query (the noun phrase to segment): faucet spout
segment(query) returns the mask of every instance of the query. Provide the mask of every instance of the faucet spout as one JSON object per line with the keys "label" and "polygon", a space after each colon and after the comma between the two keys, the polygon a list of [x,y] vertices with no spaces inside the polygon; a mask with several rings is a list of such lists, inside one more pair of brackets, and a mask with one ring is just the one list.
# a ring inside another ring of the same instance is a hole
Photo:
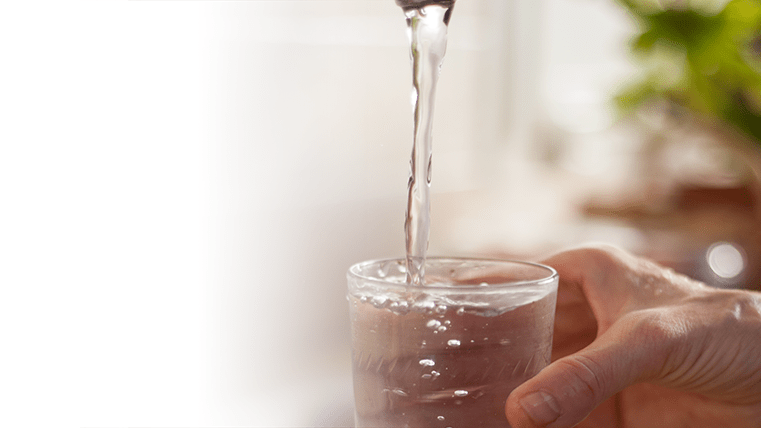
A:
{"label": "faucet spout", "polygon": [[395,0],[396,4],[401,7],[406,11],[410,9],[418,9],[426,6],[435,4],[444,7],[450,8],[454,6],[455,0]]}

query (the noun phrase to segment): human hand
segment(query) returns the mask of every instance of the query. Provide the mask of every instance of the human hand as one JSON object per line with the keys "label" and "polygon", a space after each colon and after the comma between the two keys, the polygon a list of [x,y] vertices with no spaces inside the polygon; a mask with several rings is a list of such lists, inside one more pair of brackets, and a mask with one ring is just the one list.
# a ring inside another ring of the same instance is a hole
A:
{"label": "human hand", "polygon": [[761,294],[747,291],[715,289],[613,247],[587,247],[560,253],[543,262],[557,269],[560,275],[552,364],[511,393],[506,403],[506,415],[513,428],[560,427],[612,427],[629,428],[652,427],[761,427]]}

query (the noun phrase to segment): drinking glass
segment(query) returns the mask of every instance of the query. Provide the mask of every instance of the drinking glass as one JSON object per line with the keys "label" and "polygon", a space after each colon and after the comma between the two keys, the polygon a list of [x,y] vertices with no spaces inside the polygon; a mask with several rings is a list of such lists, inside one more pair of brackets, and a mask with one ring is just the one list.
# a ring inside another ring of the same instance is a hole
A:
{"label": "drinking glass", "polygon": [[356,428],[406,427],[423,428],[508,427],[504,411],[505,402],[511,390],[543,369],[550,361],[558,276],[554,269],[539,264],[515,261],[457,258],[427,258],[425,266],[425,285],[415,286],[406,284],[406,263],[404,259],[366,261],[352,266],[347,273],[351,323]]}

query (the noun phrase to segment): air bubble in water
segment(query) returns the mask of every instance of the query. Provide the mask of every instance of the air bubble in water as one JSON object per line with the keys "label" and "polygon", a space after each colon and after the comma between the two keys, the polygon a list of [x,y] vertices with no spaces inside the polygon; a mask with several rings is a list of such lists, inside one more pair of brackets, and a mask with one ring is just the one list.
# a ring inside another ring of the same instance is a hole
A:
{"label": "air bubble in water", "polygon": [[410,311],[409,310],[408,302],[404,301],[398,302],[395,301],[390,304],[389,309],[393,312],[399,314],[405,314]]}
{"label": "air bubble in water", "polygon": [[455,347],[456,347],[460,346],[461,342],[460,341],[455,339],[452,339],[447,342],[448,346]]}
{"label": "air bubble in water", "polygon": [[454,390],[454,395],[458,397],[463,397],[468,395],[468,391],[466,390],[456,390],[455,392]]}
{"label": "air bubble in water", "polygon": [[447,327],[443,326],[439,326],[437,330],[439,332],[443,332],[447,330]]}
{"label": "air bubble in water", "polygon": [[391,392],[397,395],[402,396],[407,396],[408,394],[403,390],[399,388],[394,388],[396,389],[392,389]]}
{"label": "air bubble in water", "polygon": [[441,421],[445,420],[445,417],[441,415],[436,418],[440,421]]}
{"label": "air bubble in water", "polygon": [[465,311],[464,307],[461,307],[457,309],[456,314],[458,315],[462,315],[466,312]]}
{"label": "air bubble in water", "polygon": [[422,379],[429,380],[435,380],[441,374],[435,371],[431,371],[431,373],[426,373],[422,375],[421,376]]}
{"label": "air bubble in water", "polygon": [[433,329],[437,329],[441,324],[441,322],[437,320],[431,319],[433,320],[428,321],[426,325],[428,327]]}
{"label": "air bubble in water", "polygon": [[437,305],[435,309],[435,312],[439,314],[443,314],[446,312],[447,308],[447,306],[442,304],[443,305]]}
{"label": "air bubble in water", "polygon": [[487,282],[484,282],[480,283],[480,286],[488,286],[488,283]]}
{"label": "air bubble in water", "polygon": [[431,313],[435,307],[435,306],[434,302],[427,300],[429,301],[423,301],[415,302],[413,305],[413,309],[420,312],[427,313]]}
{"label": "air bubble in water", "polygon": [[434,366],[436,362],[431,359],[421,359],[419,362],[420,365],[425,366]]}

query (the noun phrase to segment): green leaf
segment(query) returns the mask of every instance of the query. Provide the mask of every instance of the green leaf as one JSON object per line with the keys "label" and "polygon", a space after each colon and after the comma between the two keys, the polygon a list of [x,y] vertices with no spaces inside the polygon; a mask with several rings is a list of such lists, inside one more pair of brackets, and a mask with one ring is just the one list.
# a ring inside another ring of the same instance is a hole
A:
{"label": "green leaf", "polygon": [[761,145],[761,49],[761,0],[731,0],[721,9],[712,9],[706,5],[675,2],[671,9],[653,0],[617,0],[623,7],[627,8],[640,24],[640,32],[631,42],[630,49],[637,59],[649,69],[644,79],[622,90],[615,99],[620,112],[630,112],[654,98],[661,98],[703,115],[711,116],[746,133]]}

